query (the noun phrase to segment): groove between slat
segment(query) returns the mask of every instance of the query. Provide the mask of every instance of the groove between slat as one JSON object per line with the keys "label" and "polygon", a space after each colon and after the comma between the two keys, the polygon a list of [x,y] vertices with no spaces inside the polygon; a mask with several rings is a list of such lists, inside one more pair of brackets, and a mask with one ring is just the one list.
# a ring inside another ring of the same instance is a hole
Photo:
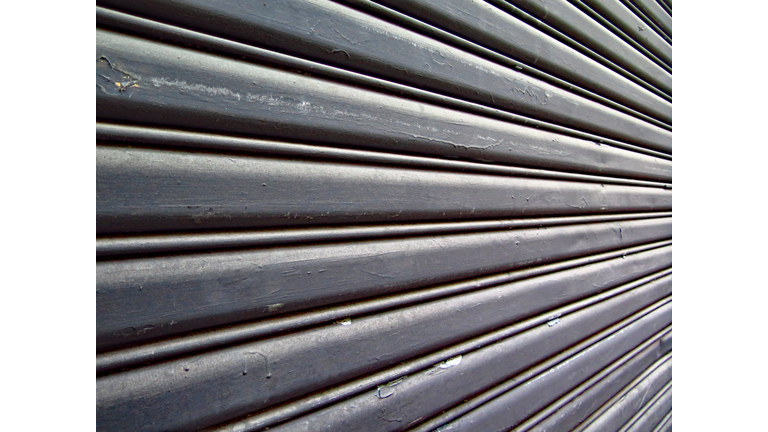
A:
{"label": "groove between slat", "polygon": [[[256,431],[317,410],[369,390],[375,390],[378,385],[383,385],[402,376],[412,376],[437,364],[478,349],[529,330],[538,325],[545,325],[552,315],[546,314],[488,334],[482,337],[465,341],[459,344],[423,357],[411,360],[395,367],[326,390],[296,401],[281,405],[248,417],[230,422],[214,429],[220,431]],[[642,316],[644,312],[640,312],[635,315],[578,344],[573,350],[578,350],[595,342],[605,336]],[[555,315],[565,315],[593,303],[586,300],[551,312]],[[535,367],[532,371],[541,371],[567,357],[568,353],[560,353],[554,358]]]}
{"label": "groove between slat", "polygon": [[670,410],[653,430],[653,432],[662,432],[666,430],[671,422],[672,413]]}
{"label": "groove between slat", "polygon": [[[376,386],[382,386],[390,380],[407,375],[407,379],[401,383],[402,387],[394,389],[413,403],[400,406],[405,408],[417,401],[430,401],[436,396],[452,405],[464,399],[462,392],[473,392],[472,388],[483,387],[483,383],[474,382],[458,392],[434,387],[435,381],[431,380],[435,364],[462,355],[462,364],[467,365],[473,352],[478,353],[479,358],[498,358],[495,353],[506,350],[505,344],[515,344],[520,340],[530,337],[532,342],[547,331],[540,327],[548,328],[546,322],[562,311],[552,311],[549,315],[545,315],[504,328],[475,340],[469,340],[443,351],[440,356],[426,357],[427,361],[418,360],[396,367],[387,373],[370,375],[361,382],[352,382],[347,386],[327,390],[296,402],[291,403],[239,420],[233,421],[215,430],[259,430],[267,426],[273,428],[275,423],[324,407],[328,407],[305,418],[301,417],[278,429],[300,430],[302,424],[322,424],[324,419],[336,421],[333,412],[349,405],[373,405],[373,409],[384,408],[396,399],[380,398],[374,393],[360,393],[369,389],[377,393]],[[555,357],[537,365],[519,377],[531,376],[548,368],[577,351],[596,342],[627,324],[633,322],[663,304],[663,300],[658,303],[632,315],[562,352],[554,351]],[[526,368],[525,364],[516,364],[507,362],[506,366],[485,369],[492,374],[491,383],[496,382],[510,366],[520,371]],[[527,361],[521,358],[521,362],[542,360],[548,355],[532,345],[529,351],[518,345],[521,355],[529,356]],[[585,310],[570,317],[580,322],[577,317],[592,316],[593,310]],[[552,343],[557,346],[564,341],[553,335]],[[451,383],[450,377],[440,376],[441,383]],[[445,372],[460,373],[460,369],[446,368]],[[332,402],[343,400],[339,405],[327,405]],[[582,328],[571,335],[578,338]],[[431,410],[438,409],[439,404],[433,404]],[[412,420],[421,413],[414,414],[411,409]],[[403,425],[411,422],[403,417]],[[354,393],[358,395],[351,399],[345,400]],[[581,310],[572,305],[570,310]],[[592,321],[592,325],[602,325]],[[364,414],[361,419],[369,419]],[[418,366],[421,370],[413,369]]]}
{"label": "groove between slat", "polygon": [[255,231],[153,235],[96,238],[96,258],[106,258],[119,256],[218,250],[219,249],[235,249],[294,244],[303,244],[398,237],[418,236],[438,234],[556,226],[615,221],[671,217],[671,212],[659,212],[655,213],[638,213],[573,217],[559,217],[481,221],[432,223],[424,224],[401,224],[370,226],[303,228]]}
{"label": "groove between slat", "polygon": [[664,417],[666,413],[670,411],[672,406],[672,383],[670,382],[661,390],[626,424],[617,432],[650,432],[653,427]]}
{"label": "groove between slat", "polygon": [[[344,6],[310,0],[295,0],[291,2],[252,4],[230,0],[223,4],[197,3],[193,0],[187,0],[185,5],[155,0],[138,4],[110,0],[109,5],[203,33],[255,46],[259,46],[310,60],[416,87],[534,117],[547,117],[552,108],[559,113],[548,120],[560,124],[572,117],[577,118],[579,113],[533,104],[518,94],[505,91],[504,80],[517,81],[523,74],[448,45],[392,25]],[[668,129],[671,112],[669,102],[639,87],[626,89],[634,92],[631,98],[624,97],[623,105],[642,114],[644,119]],[[125,25],[138,20],[111,13]],[[117,24],[115,19],[107,20]]]}
{"label": "groove between slat", "polygon": [[[431,88],[383,74],[383,79],[340,68],[359,68],[348,48],[317,59],[281,42],[266,49],[245,45],[234,27],[207,34],[97,7],[97,23],[166,42],[151,41],[97,28],[97,228],[97,420],[99,430],[155,430],[211,428],[218,431],[311,430],[321,424],[380,430],[426,430],[446,424],[459,425],[509,399],[594,349],[622,344],[612,358],[558,389],[514,420],[524,430],[535,430],[586,393],[593,391],[652,345],[671,350],[671,155],[671,128],[656,119],[585,90],[551,86],[561,96],[605,116],[586,124],[564,118],[557,108],[521,110],[472,83]],[[417,24],[399,33],[430,46],[445,46],[467,59],[490,47],[467,35],[452,36],[445,22],[439,28],[366,0],[337,0],[394,22],[408,18]],[[577,430],[595,430],[618,421],[639,390],[658,387],[670,363],[657,362],[581,423]],[[670,380],[620,428],[624,432],[671,428]],[[495,52],[476,64],[508,66],[517,62]],[[525,72],[569,88],[543,68]],[[399,121],[376,125],[376,109]],[[452,383],[454,392],[434,382],[435,374]],[[504,192],[527,202],[509,207]],[[672,99],[655,88],[648,90],[666,103]],[[429,0],[406,0],[402,4],[428,5]],[[368,15],[381,28],[392,25]],[[107,0],[129,10],[129,2]],[[649,86],[644,77],[625,77]]]}
{"label": "groove between slat", "polygon": [[661,67],[638,52],[612,33],[586,16],[577,8],[569,4],[567,0],[550,0],[546,2],[526,0],[487,0],[492,4],[568,45],[623,76],[633,80],[638,80],[658,88],[667,86],[671,80],[671,69]]}
{"label": "groove between slat", "polygon": [[672,236],[669,218],[484,233],[471,233],[308,246],[299,246],[97,262],[97,347],[101,350],[131,343],[222,325],[414,289],[463,278],[475,277],[668,239]]}
{"label": "groove between slat", "polygon": [[[671,160],[670,155],[574,129],[467,101],[439,94],[327,65],[287,55],[168,25],[100,7],[97,7],[97,24],[102,25],[184,45],[191,45],[265,64],[270,64],[368,88],[433,103],[515,123],[535,127],[601,143],[628,150]],[[648,121],[648,117],[625,108],[597,95],[585,94],[575,87],[566,85],[560,85],[566,89],[596,100],[606,105]],[[503,65],[517,69],[523,68],[505,58],[495,60]],[[535,73],[533,75],[548,82],[554,80]]]}
{"label": "groove between slat", "polygon": [[627,0],[619,0],[625,6],[632,11],[633,14],[647,25],[651,29],[663,39],[671,45],[672,41],[670,35],[666,34],[655,22],[631,1]]}
{"label": "groove between slat", "polygon": [[656,2],[670,17],[671,19],[672,13],[670,6],[664,1],[662,0],[657,0],[657,2]]}
{"label": "groove between slat", "polygon": [[661,29],[664,35],[671,39],[672,37],[672,17],[668,15],[664,9],[654,0],[629,0],[629,2],[635,5],[649,19]]}
{"label": "groove between slat", "polygon": [[672,65],[672,47],[668,40],[659,35],[650,28],[643,20],[638,17],[622,2],[615,0],[608,1],[604,0],[569,0],[584,10],[584,6],[608,20],[622,30],[634,40],[641,44],[665,60],[668,64]]}
{"label": "groove between slat", "polygon": [[[560,180],[656,187],[671,189],[671,184],[651,181],[539,169],[444,159],[440,158],[388,153],[380,151],[336,148],[325,145],[310,144],[231,136],[194,131],[173,130],[102,123],[97,123],[97,141],[108,142],[168,147],[172,149],[197,149],[206,151],[249,153],[262,156],[289,156],[302,159],[315,160],[331,160],[370,165],[399,166],[457,172],[473,172],[487,174]],[[647,157],[624,154],[628,165],[649,164],[645,171],[656,172],[653,177],[663,180],[671,180],[671,162],[660,158],[656,160]]]}
{"label": "groove between slat", "polygon": [[[255,410],[258,405],[271,405],[356,376],[365,375],[413,356],[416,352],[404,343],[398,350],[408,356],[400,359],[388,345],[381,346],[373,336],[377,333],[388,332],[391,325],[402,326],[401,318],[386,325],[386,316],[377,315],[367,318],[354,318],[348,326],[336,324],[275,339],[246,344],[207,354],[177,360],[98,379],[97,387],[100,427],[110,430],[116,426],[125,427],[126,416],[141,411],[151,420],[140,426],[140,430],[188,428],[198,428],[223,416],[237,416],[236,411]],[[629,314],[668,292],[668,284],[653,282],[642,288],[626,292],[600,303],[587,314],[585,323],[573,316],[561,318],[569,324],[555,330],[555,334],[564,334],[566,339],[574,337],[573,331],[561,330],[573,326],[589,336],[591,327],[601,328],[617,320],[624,314]],[[183,400],[216,400],[225,408],[203,413]],[[395,357],[385,362],[366,360],[369,355],[377,356],[391,352]],[[350,346],[345,339],[363,337],[356,346]],[[403,315],[421,320],[427,315]],[[424,333],[424,326],[408,328]],[[234,391],[244,386],[248,388],[248,392]],[[334,362],[331,358],[345,358],[343,362]],[[318,337],[321,333],[323,344],[317,345]],[[455,303],[456,299],[447,299],[448,303]],[[255,357],[248,357],[248,353],[254,353]],[[391,318],[399,317],[397,311]],[[154,388],[163,389],[158,394]]]}
{"label": "groove between slat", "polygon": [[666,385],[671,383],[671,359],[665,362],[657,364],[648,369],[640,376],[634,380],[574,429],[574,432],[587,431],[591,432],[616,431],[620,428],[643,407],[647,394],[653,395],[660,391]]}
{"label": "groove between slat", "polygon": [[[407,4],[400,2],[372,0],[333,0],[339,3],[346,4],[386,20],[403,26],[411,30],[434,38],[474,53],[501,64],[508,64],[515,69],[524,70],[529,74],[539,77],[564,89],[595,96],[587,96],[594,100],[607,97],[603,93],[586,90],[592,86],[570,76],[566,79],[559,77],[562,75],[544,67],[535,59],[520,60],[526,56],[512,55],[505,49],[499,49],[483,40],[475,39],[462,32],[461,26],[455,27],[434,20],[434,9],[430,10],[424,7],[424,3],[414,6],[412,1]],[[640,80],[636,82],[628,80],[624,81],[671,103],[671,97],[659,89]],[[528,39],[525,44],[518,44],[517,49],[531,47]],[[616,104],[615,98],[607,98],[608,103],[602,102],[607,105]],[[541,34],[545,39],[550,36]]]}
{"label": "groove between slat", "polygon": [[142,232],[195,231],[233,229],[260,229],[299,226],[423,222],[555,216],[580,216],[617,213],[664,212],[671,210],[672,190],[657,188],[495,176],[484,174],[444,172],[411,168],[379,167],[347,163],[327,163],[284,158],[244,157],[232,155],[119,147],[97,146],[97,235],[112,235]]}
{"label": "groove between slat", "polygon": [[[601,303],[579,312],[561,317],[561,323],[553,326],[543,323],[515,336],[463,354],[460,362],[454,366],[440,371],[438,367],[411,374],[394,388],[394,396],[382,399],[374,392],[364,393],[304,417],[293,420],[280,426],[269,428],[279,431],[307,431],[317,424],[327,424],[337,431],[351,429],[344,421],[344,416],[354,417],[353,425],[362,424],[370,431],[385,431],[402,430],[418,424],[413,430],[431,430],[440,425],[441,421],[423,423],[424,419],[443,412],[435,418],[442,419],[456,413],[456,407],[467,407],[463,401],[489,389],[499,389],[499,383],[509,380],[506,384],[522,383],[557,364],[585,348],[597,343],[623,327],[644,319],[648,323],[647,315],[658,317],[665,314],[665,300],[661,300],[615,324],[617,318],[626,312],[611,311],[612,317],[606,321],[593,315],[606,303]],[[604,326],[602,331],[577,343],[573,339],[567,340],[572,344],[567,348],[561,344],[567,343],[556,329],[571,318],[571,324],[582,323],[584,319],[596,320],[573,332],[574,339],[580,339]],[[216,430],[234,430],[245,425],[247,430],[259,430],[251,419],[241,422],[232,422],[225,427]],[[382,409],[389,419],[399,419],[399,422],[382,422],[377,415]],[[539,337],[547,337],[552,346],[544,348]],[[659,331],[664,327],[663,320],[657,322]]]}
{"label": "groove between slat", "polygon": [[[659,343],[645,349],[624,363],[620,360],[610,367],[575,389],[552,405],[534,416],[516,428],[515,432],[531,431],[536,432],[566,432],[570,431],[587,417],[597,410],[609,399],[636,378],[643,375],[646,371],[655,369],[659,365],[671,358],[670,346],[664,344],[664,337],[660,337]],[[665,336],[672,334],[670,330]]]}
{"label": "groove between slat", "polygon": [[489,400],[487,395],[479,396],[483,403],[444,426],[447,430],[465,431],[488,430],[509,430],[542,408],[568,390],[626,353],[644,345],[648,337],[655,341],[662,335],[652,331],[658,328],[643,333],[631,328],[640,324],[635,323],[624,330],[623,334],[610,336],[596,344],[577,353],[558,364],[522,383],[513,382],[501,387],[515,386],[500,394],[498,389],[491,390],[491,395],[497,395]]}
{"label": "groove between slat", "polygon": [[[276,335],[342,319],[383,312],[394,308],[411,306],[515,282],[530,278],[543,277],[554,272],[574,273],[574,268],[583,267],[582,271],[614,265],[627,271],[627,275],[618,277],[626,279],[630,274],[641,278],[640,282],[649,281],[668,274],[669,270],[664,268],[671,263],[668,244],[658,243],[591,256],[465,281],[458,281],[425,289],[328,308],[218,329],[214,328],[202,332],[97,355],[97,375],[117,369],[224,346]],[[653,275],[641,277],[649,272],[658,272]]]}
{"label": "groove between slat", "polygon": [[[660,43],[661,47],[654,47],[652,41],[631,35],[640,30],[631,31],[628,29],[623,29],[618,25],[612,22],[595,10],[580,0],[567,0],[572,4],[594,20],[633,47],[668,72],[672,73],[671,51],[671,47],[664,41],[660,39],[656,42]],[[651,45],[650,49],[647,45]]]}
{"label": "groove between slat", "polygon": [[[215,63],[210,55],[99,30],[96,81],[100,116],[117,121],[161,122],[169,126],[186,126],[206,124],[209,129],[225,128],[234,131],[232,122],[245,117],[252,118],[282,116],[281,122],[293,122],[288,112],[304,115],[305,126],[326,129],[332,126],[327,122],[348,121],[343,127],[356,129],[355,123],[372,123],[372,127],[415,127],[408,120],[399,125],[396,112],[412,108],[400,98],[397,108],[391,107],[386,117],[366,106],[365,99],[382,108],[395,102],[381,94],[359,94],[355,105],[358,111],[351,113],[348,99],[362,90],[322,82],[286,72],[279,73],[273,69],[217,57]],[[657,151],[671,154],[671,136],[670,132],[520,74],[490,62],[479,66],[480,58],[464,59],[469,54],[444,46],[423,49],[414,55],[427,56],[429,52],[438,52],[452,63],[438,62],[426,74],[413,71],[411,75],[424,78],[425,82],[416,84],[430,89],[430,83],[460,92],[463,99],[482,97],[509,107],[514,111],[628,142]],[[191,123],[167,110],[177,104],[184,104],[190,115],[197,112],[198,120]],[[223,105],[202,104],[195,106],[183,102],[191,97],[198,99],[204,94]],[[126,79],[119,71],[128,71],[136,77],[126,82],[126,87],[114,88],[112,80]],[[263,131],[286,139],[285,130],[270,128]],[[155,115],[149,116],[131,110],[141,106]],[[207,117],[218,115],[229,121],[217,123]],[[256,108],[265,103],[271,110],[266,113]],[[424,122],[429,118],[428,110],[419,114]],[[472,146],[477,137],[459,144]],[[456,129],[459,124],[449,122],[445,127]],[[257,123],[248,128],[250,134],[258,127]],[[438,135],[434,137],[444,142],[447,137]],[[463,122],[477,123],[466,116]],[[310,136],[300,134],[294,138],[306,138]],[[415,131],[416,135],[424,135],[425,131]],[[172,77],[167,74],[170,67],[173,71]],[[445,113],[452,119],[458,115]],[[330,140],[345,142],[337,137]],[[314,136],[328,136],[326,132]],[[478,84],[478,73],[483,80]],[[333,125],[335,131],[341,125]]]}
{"label": "groove between slat", "polygon": [[[552,37],[536,29],[492,5],[481,2],[463,2],[452,0],[435,1],[431,0],[374,0],[379,4],[395,10],[498,53],[553,75],[628,106],[645,111],[621,93],[620,88],[633,92],[642,97],[652,95],[656,98],[671,102],[669,82],[660,89],[628,73],[622,74],[609,68]],[[350,4],[366,4],[370,0],[338,0]]]}

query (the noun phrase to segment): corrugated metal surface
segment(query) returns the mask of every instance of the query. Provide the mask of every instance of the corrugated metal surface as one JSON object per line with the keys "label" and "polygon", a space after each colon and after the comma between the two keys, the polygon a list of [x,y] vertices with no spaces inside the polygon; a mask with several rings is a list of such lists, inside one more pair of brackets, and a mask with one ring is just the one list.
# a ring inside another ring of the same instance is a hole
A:
{"label": "corrugated metal surface", "polygon": [[96,79],[97,129],[97,425],[99,430],[344,431],[456,430],[477,431],[654,431],[671,430],[671,148],[671,3],[641,0],[441,0],[293,0],[287,1],[105,0],[97,2]]}

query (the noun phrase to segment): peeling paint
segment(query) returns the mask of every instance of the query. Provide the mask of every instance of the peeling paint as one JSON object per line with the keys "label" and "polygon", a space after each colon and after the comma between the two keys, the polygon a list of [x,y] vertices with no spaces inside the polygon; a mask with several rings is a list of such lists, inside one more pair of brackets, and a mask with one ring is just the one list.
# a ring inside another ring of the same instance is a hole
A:
{"label": "peeling paint", "polygon": [[[117,68],[106,56],[102,56],[97,59],[97,86],[106,93],[111,94],[116,94],[125,93],[128,89],[137,88],[139,87],[140,76]],[[129,92],[129,97],[132,95]]]}
{"label": "peeling paint", "polygon": [[151,77],[150,80],[154,87],[158,87],[164,86],[177,88],[183,91],[203,93],[213,96],[230,96],[237,99],[238,101],[242,99],[241,94],[224,87],[212,87],[201,84],[190,84],[183,80],[172,80],[162,77],[159,78],[155,77]]}

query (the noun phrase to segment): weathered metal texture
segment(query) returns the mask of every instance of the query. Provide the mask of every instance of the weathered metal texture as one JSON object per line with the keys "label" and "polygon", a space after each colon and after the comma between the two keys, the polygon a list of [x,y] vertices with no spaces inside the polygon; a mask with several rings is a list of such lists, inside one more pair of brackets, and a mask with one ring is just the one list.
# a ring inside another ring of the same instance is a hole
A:
{"label": "weathered metal texture", "polygon": [[[522,73],[424,36],[419,35],[343,5],[317,0],[296,0],[291,2],[269,1],[256,8],[248,2],[233,0],[212,3],[194,0],[176,1],[123,2],[114,0],[107,2],[111,6],[149,16],[184,27],[203,31],[260,46],[381,77],[464,99],[569,125],[608,133],[618,127],[626,127],[609,112],[561,90],[529,77]],[[639,87],[624,103],[630,107],[669,123],[671,119],[671,103]],[[670,80],[667,71],[658,70],[663,81]],[[583,105],[576,111],[575,105]]]}
{"label": "weathered metal texture", "polygon": [[584,50],[588,53],[592,50],[606,60],[616,65],[656,86],[661,86],[670,79],[671,69],[663,63],[659,65],[632,46],[591,18],[578,8],[564,0],[547,0],[543,2],[535,0],[506,0],[491,0],[501,8],[510,3],[524,10],[545,23],[555,28],[584,46]]}
{"label": "weathered metal texture", "polygon": [[[609,159],[605,170],[595,170],[594,161],[604,156],[611,159],[633,157],[631,153],[575,138],[567,137],[461,112],[373,92],[346,85],[167,45],[105,31],[97,31],[97,108],[104,121],[139,122],[175,127],[198,128],[287,139],[334,143],[411,153],[516,164],[524,166],[623,176],[625,172]],[[622,137],[656,150],[671,153],[671,133],[629,118],[620,128]],[[589,113],[589,103],[585,101],[568,108],[572,112]],[[590,117],[621,121],[622,113],[602,114],[595,113]],[[554,104],[549,93],[531,93],[547,105]]]}
{"label": "weathered metal texture", "polygon": [[[648,4],[643,4],[639,1],[620,0],[621,2],[646,24],[650,28],[671,44],[671,34],[663,29],[664,25],[660,24],[660,16],[654,16],[656,11],[652,11]],[[670,21],[667,23],[671,25],[671,17],[669,17]]]}
{"label": "weathered metal texture", "polygon": [[[439,309],[425,306],[423,311],[404,310],[399,317],[397,313],[357,320],[354,316],[348,323],[341,321],[307,331],[159,364],[99,379],[97,385],[97,416],[101,427],[106,430],[118,429],[136,412],[142,412],[149,425],[138,430],[194,428],[212,424],[294,398],[372,371],[377,367],[390,366],[404,359],[392,350],[412,351],[418,346],[428,350],[431,344],[439,345],[441,341],[429,339],[444,334],[441,328],[420,328],[419,321],[429,319],[424,313]],[[466,393],[448,392],[441,388],[435,390],[434,397],[424,398],[426,389],[414,392],[413,397],[433,403],[447,397],[446,403],[457,403],[472,394],[471,389],[494,383],[554,354],[605,326],[622,318],[646,304],[669,294],[670,283],[657,282],[620,295],[579,312],[561,317],[559,325],[542,324],[521,336],[509,338],[507,343],[497,343],[473,356],[466,355],[454,379],[427,380],[427,383],[464,389]],[[426,341],[416,344],[398,341],[395,345],[388,344],[383,336],[399,335],[398,327],[427,335]],[[416,418],[427,413],[426,408],[405,402]],[[670,308],[663,305],[655,314],[669,318]],[[388,398],[368,394],[382,401],[373,411],[384,409]],[[668,324],[668,319],[651,320],[659,330]],[[408,385],[416,385],[421,381],[415,378],[407,380]],[[381,424],[380,419],[373,415],[368,421]],[[458,373],[474,365],[473,373]],[[393,398],[392,402],[403,403],[403,398]],[[455,309],[442,309],[449,314],[456,313]],[[200,411],[198,404],[211,407]]]}
{"label": "weathered metal texture", "polygon": [[661,5],[654,0],[630,0],[642,13],[662,30],[667,37],[672,38],[672,20],[671,13],[667,12]]}
{"label": "weathered metal texture", "polygon": [[502,218],[551,215],[579,215],[601,213],[667,211],[671,209],[671,191],[660,188],[529,179],[335,163],[183,152],[102,146],[97,151],[97,231],[101,234],[159,231],[361,223],[404,222],[456,219]]}
{"label": "weathered metal texture", "polygon": [[[582,267],[603,268],[620,263],[624,267],[639,259],[642,266],[645,259],[661,259],[663,264],[668,257],[666,246],[671,242],[659,242],[626,249],[621,249],[605,253],[477,278],[447,284],[387,297],[370,299],[302,313],[285,315],[267,320],[231,326],[223,329],[215,329],[191,334],[184,337],[150,343],[124,349],[110,351],[97,356],[97,369],[99,373],[121,367],[175,356],[205,349],[211,349],[278,333],[305,328],[315,325],[344,319],[351,316],[374,313],[389,309],[442,298],[530,278],[543,277],[554,272]],[[647,282],[670,273],[668,268],[633,281],[627,287]],[[630,260],[629,264],[617,259]],[[533,279],[541,282],[547,279]],[[646,265],[654,261],[645,261]]]}
{"label": "weathered metal texture", "polygon": [[567,432],[572,430],[598,409],[636,377],[642,375],[646,369],[652,371],[661,366],[671,362],[671,353],[667,353],[671,347],[660,344],[648,347],[624,363],[619,361],[610,368],[604,369],[605,375],[596,375],[593,379],[598,378],[597,382],[588,382],[589,386],[579,386],[568,395],[573,398],[561,400],[559,404],[554,404],[550,410],[545,410],[530,419],[523,425],[516,429],[521,431],[552,432]]}
{"label": "weathered metal texture", "polygon": [[145,339],[290,312],[419,288],[442,282],[479,276],[616,248],[663,240],[671,237],[671,223],[666,218],[630,223],[608,223],[591,225],[419,237],[402,239],[273,248],[99,262],[97,266],[97,347],[104,348]]}
{"label": "weathered metal texture", "polygon": [[[376,91],[478,114],[489,117],[583,139],[658,157],[669,160],[671,156],[624,142],[589,133],[579,129],[570,128],[516,113],[502,110],[383,79],[298,57],[288,55],[202,33],[196,32],[104,8],[97,7],[97,23],[115,29],[186,46],[195,46],[200,48],[262,64],[268,64],[314,76],[320,76]],[[629,113],[655,124],[655,120],[623,107],[610,100],[582,90],[537,70],[528,68],[525,72],[548,82],[552,82],[577,94],[588,97],[614,109]],[[440,36],[446,37],[456,46],[462,47],[470,51],[479,50],[485,55],[493,58],[497,63],[518,69],[519,64],[510,59],[441,31]],[[98,129],[105,129],[108,125],[102,124]],[[410,23],[425,24],[411,19]],[[438,31],[431,27],[427,28],[433,31]],[[134,132],[133,137],[139,134]]]}
{"label": "weathered metal texture", "polygon": [[610,69],[557,40],[539,31],[492,5],[484,2],[474,2],[463,0],[447,0],[443,1],[429,0],[379,0],[378,2],[454,32],[459,35],[501,53],[525,62],[532,67],[541,68],[565,80],[596,92],[612,99],[633,105],[627,96],[618,96],[623,91],[637,91],[641,96],[643,88],[658,96],[671,95],[671,77],[661,73],[656,76],[654,87],[630,74],[621,74],[614,70]]}
{"label": "weathered metal texture", "polygon": [[[640,1],[426,1],[313,0],[204,2],[195,0],[98,1],[96,72],[97,262],[97,426],[99,430],[337,431],[526,430],[662,431],[671,429],[671,46],[671,4]],[[647,20],[661,34],[643,39],[625,27]]]}
{"label": "weathered metal texture", "polygon": [[641,44],[660,58],[664,60],[668,65],[672,66],[672,52],[671,39],[663,37],[651,29],[646,22],[636,15],[624,4],[619,0],[572,0],[572,2],[583,9],[590,8],[596,13],[603,17],[622,31],[634,40]]}
{"label": "weathered metal texture", "polygon": [[636,415],[642,415],[642,410],[646,402],[650,403],[654,400],[652,395],[658,395],[671,385],[671,359],[656,368],[651,368],[617,394],[608,402],[580,425],[574,431],[617,431],[625,425],[630,425],[630,421],[637,418]]}
{"label": "weathered metal texture", "polygon": [[[513,391],[529,387],[533,381],[528,380],[533,371],[521,372],[530,365],[523,359],[545,355],[540,350],[554,349],[551,354],[563,349],[559,356],[576,354],[584,345],[565,350],[556,334],[555,327],[564,324],[561,330],[566,328],[568,319],[579,320],[579,314],[561,316],[556,324],[551,320],[507,342],[495,344],[485,348],[465,354],[448,362],[409,376],[392,388],[381,387],[292,422],[271,429],[283,431],[294,430],[304,431],[313,430],[348,430],[354,425],[362,425],[364,430],[386,431],[401,430],[403,425],[416,425],[426,417],[433,416],[458,404],[459,412],[468,410],[467,405],[476,403],[474,399],[466,400],[478,392],[497,383],[504,388],[514,387]],[[450,417],[455,417],[457,413],[455,408],[442,414],[440,421],[420,425],[414,430],[431,430],[446,423]],[[534,340],[529,340],[528,336],[533,337],[538,333],[549,333],[548,339],[554,346],[545,348]],[[651,317],[645,317],[646,321],[637,321],[651,330],[664,328],[663,320],[651,323]],[[522,344],[514,354],[505,351],[512,340],[518,340]],[[613,337],[590,346],[604,346],[617,338]],[[378,413],[386,413],[391,422],[381,422]],[[448,430],[456,425],[451,423]],[[593,316],[584,319],[597,319]],[[496,387],[490,391],[499,391]],[[484,393],[481,398],[488,398]],[[577,320],[575,325],[582,324]]]}
{"label": "weathered metal texture", "polygon": [[667,432],[672,430],[672,411],[670,410],[657,426],[653,430],[653,432]]}
{"label": "weathered metal texture", "polygon": [[650,402],[648,407],[641,411],[641,414],[628,426],[625,425],[619,432],[651,432],[665,421],[665,418],[671,413],[672,405],[672,389],[670,384],[665,391],[661,392]]}
{"label": "weathered metal texture", "polygon": [[445,429],[458,431],[501,430],[517,425],[524,419],[534,414],[567,390],[575,383],[579,383],[598,371],[630,349],[639,344],[648,337],[661,329],[658,323],[640,321],[629,326],[619,334],[612,335],[531,379],[499,395],[445,425]]}

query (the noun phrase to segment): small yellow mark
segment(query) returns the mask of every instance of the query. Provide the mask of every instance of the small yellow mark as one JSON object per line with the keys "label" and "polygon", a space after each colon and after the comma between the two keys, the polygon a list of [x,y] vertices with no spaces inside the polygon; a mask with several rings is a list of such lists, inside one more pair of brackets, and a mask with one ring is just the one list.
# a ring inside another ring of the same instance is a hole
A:
{"label": "small yellow mark", "polygon": [[113,83],[118,87],[122,87],[122,84],[118,82]]}

